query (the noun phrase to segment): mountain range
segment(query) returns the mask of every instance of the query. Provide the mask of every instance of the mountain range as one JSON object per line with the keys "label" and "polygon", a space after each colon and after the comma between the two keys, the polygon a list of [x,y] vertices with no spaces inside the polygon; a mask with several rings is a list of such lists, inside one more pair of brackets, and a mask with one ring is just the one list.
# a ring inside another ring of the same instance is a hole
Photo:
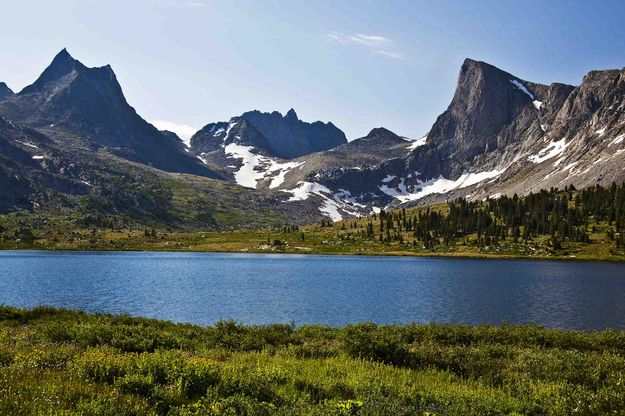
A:
{"label": "mountain range", "polygon": [[427,135],[417,139],[401,137],[382,127],[373,129],[367,136],[348,142],[343,132],[331,122],[304,122],[292,108],[286,114],[249,111],[225,121],[210,122],[192,136],[189,147],[174,133],[155,129],[128,104],[111,66],[88,68],[63,49],[33,84],[16,93],[0,82],[0,213],[21,210],[126,216],[134,221],[213,229],[261,226],[286,222],[301,224],[325,217],[335,220],[392,207],[441,202],[457,198],[480,199],[533,192],[554,187],[606,185],[625,180],[625,70],[590,71],[578,86],[559,84],[544,85],[527,81],[483,62],[466,59],[460,69],[456,90],[449,106],[435,121]]}

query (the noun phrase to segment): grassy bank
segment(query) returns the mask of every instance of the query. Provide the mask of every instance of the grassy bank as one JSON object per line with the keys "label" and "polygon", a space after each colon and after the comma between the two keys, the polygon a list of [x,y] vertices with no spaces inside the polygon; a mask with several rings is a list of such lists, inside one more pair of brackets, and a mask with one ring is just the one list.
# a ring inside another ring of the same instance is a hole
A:
{"label": "grassy bank", "polygon": [[22,310],[0,307],[0,414],[15,415],[275,415],[596,415],[625,413],[625,334],[613,331],[590,333],[550,330],[534,326],[493,326],[431,325],[380,326],[363,324],[338,328],[279,325],[251,327],[225,322],[206,328],[124,316],[96,315],[46,308]]}
{"label": "grassy bank", "polygon": [[239,252],[307,254],[434,256],[489,258],[514,258],[580,260],[625,261],[625,249],[617,249],[608,237],[609,225],[601,223],[589,224],[590,242],[562,242],[558,248],[553,247],[548,236],[540,236],[528,241],[503,240],[491,245],[478,245],[465,242],[478,237],[474,234],[468,235],[467,239],[452,243],[428,247],[410,239],[407,232],[404,241],[389,241],[381,242],[377,239],[364,238],[353,231],[362,229],[369,221],[377,228],[380,221],[363,218],[322,225],[318,224],[294,228],[283,227],[272,229],[219,232],[183,231],[149,228],[118,229],[74,227],[67,223],[50,222],[35,229],[25,238],[14,238],[20,225],[5,220],[5,239],[0,238],[0,249],[65,250],[177,251]]}

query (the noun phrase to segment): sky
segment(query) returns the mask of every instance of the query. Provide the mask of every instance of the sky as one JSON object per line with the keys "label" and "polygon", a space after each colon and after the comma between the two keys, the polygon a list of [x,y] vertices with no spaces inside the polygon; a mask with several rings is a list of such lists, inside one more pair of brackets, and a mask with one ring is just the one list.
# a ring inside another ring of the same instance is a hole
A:
{"label": "sky", "polygon": [[543,83],[562,82],[577,85],[589,70],[625,68],[625,1],[539,1],[527,0],[419,1],[357,1],[119,0],[39,0],[4,1],[0,40],[0,79],[17,92],[34,80],[64,46],[73,56],[88,66],[111,64],[130,104],[147,120],[187,137],[209,122],[223,121],[252,109],[285,113],[292,107],[303,121],[331,121],[345,132],[349,140],[364,136],[373,128],[383,126],[405,137],[418,138],[424,135],[452,98],[460,66],[466,57],[486,61],[525,80]]}

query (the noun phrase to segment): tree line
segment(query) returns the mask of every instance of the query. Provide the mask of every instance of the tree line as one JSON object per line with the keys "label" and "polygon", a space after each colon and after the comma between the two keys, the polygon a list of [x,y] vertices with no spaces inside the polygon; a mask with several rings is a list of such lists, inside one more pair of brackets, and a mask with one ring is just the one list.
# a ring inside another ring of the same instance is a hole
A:
{"label": "tree line", "polygon": [[590,235],[595,229],[596,224],[601,223],[608,226],[607,237],[619,248],[625,248],[625,184],[613,184],[609,187],[595,186],[579,190],[571,186],[563,190],[551,189],[529,194],[523,197],[517,195],[486,199],[481,201],[470,201],[460,198],[448,203],[444,208],[425,208],[408,213],[405,208],[392,211],[382,211],[369,217],[365,225],[355,222],[342,224],[342,228],[360,228],[360,235],[368,239],[383,242],[404,242],[408,235],[412,237],[413,243],[420,242],[427,248],[463,242],[484,246],[488,246],[510,239],[516,242],[528,242],[537,237],[548,235],[553,248],[559,249],[563,241],[590,243]]}

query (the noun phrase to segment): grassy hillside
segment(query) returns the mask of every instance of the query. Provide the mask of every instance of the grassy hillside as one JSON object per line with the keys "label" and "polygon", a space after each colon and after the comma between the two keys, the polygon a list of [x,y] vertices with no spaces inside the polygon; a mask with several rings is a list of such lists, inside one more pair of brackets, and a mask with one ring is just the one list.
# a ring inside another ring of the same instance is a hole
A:
{"label": "grassy hillside", "polygon": [[[512,198],[468,204],[461,201],[438,205],[397,210],[333,223],[329,221],[302,227],[286,224],[272,228],[218,232],[191,231],[147,225],[119,222],[114,217],[98,216],[76,217],[48,216],[44,214],[21,212],[0,216],[0,248],[7,249],[120,250],[155,250],[338,254],[456,256],[480,257],[597,260],[625,261],[625,247],[619,240],[622,236],[620,222],[612,218],[609,209],[600,204],[592,210],[584,211],[591,202],[575,202],[582,194],[574,191],[554,192],[533,198],[539,201],[532,204],[517,201],[515,206]],[[521,203],[528,205],[528,213],[508,215],[505,211],[517,211]],[[563,203],[571,212],[557,212]],[[516,224],[527,216],[528,225]],[[542,220],[537,222],[530,214]],[[493,219],[485,221],[486,215]],[[538,214],[534,206],[540,207]]]}
{"label": "grassy hillside", "polygon": [[422,415],[595,415],[624,414],[625,334],[612,331],[589,333],[549,330],[534,326],[493,326],[431,325],[381,326],[362,324],[339,328],[280,325],[249,327],[226,321],[206,328],[124,316],[96,315],[46,308],[27,310],[0,307],[0,414],[13,415]]}

